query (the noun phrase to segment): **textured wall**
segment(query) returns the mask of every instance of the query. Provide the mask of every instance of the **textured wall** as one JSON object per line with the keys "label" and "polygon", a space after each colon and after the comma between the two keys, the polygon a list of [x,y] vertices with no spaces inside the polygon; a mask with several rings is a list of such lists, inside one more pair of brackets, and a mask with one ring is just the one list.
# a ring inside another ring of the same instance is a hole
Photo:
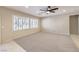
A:
{"label": "textured wall", "polygon": [[54,16],[46,18],[43,18],[42,21],[42,31],[51,32],[51,33],[64,34],[69,34],[69,16],[67,15],[62,15],[58,16]]}
{"label": "textured wall", "polygon": [[[24,13],[13,10],[8,9],[6,8],[0,7],[0,14],[2,18],[2,28],[3,26],[2,31],[2,42],[7,42],[17,38],[29,35],[33,33],[39,32],[40,30],[40,25],[39,23],[39,28],[37,29],[32,29],[19,31],[13,32],[12,29],[12,15],[23,16],[35,17]],[[40,20],[39,19],[39,21],[40,21]]]}

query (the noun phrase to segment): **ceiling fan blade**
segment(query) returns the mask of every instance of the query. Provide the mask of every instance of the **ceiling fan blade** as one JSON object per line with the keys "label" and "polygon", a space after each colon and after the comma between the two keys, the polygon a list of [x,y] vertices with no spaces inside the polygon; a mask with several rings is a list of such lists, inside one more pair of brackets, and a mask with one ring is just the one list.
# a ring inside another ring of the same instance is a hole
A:
{"label": "ceiling fan blade", "polygon": [[51,13],[55,13],[55,11],[51,11]]}
{"label": "ceiling fan blade", "polygon": [[50,9],[53,10],[58,10],[58,8],[53,8],[55,9]]}
{"label": "ceiling fan blade", "polygon": [[52,8],[52,6],[47,6],[47,8],[45,9],[40,9],[40,11],[44,11],[41,13],[47,13],[47,14],[51,13],[55,13],[55,9],[56,10],[60,9],[56,7]]}

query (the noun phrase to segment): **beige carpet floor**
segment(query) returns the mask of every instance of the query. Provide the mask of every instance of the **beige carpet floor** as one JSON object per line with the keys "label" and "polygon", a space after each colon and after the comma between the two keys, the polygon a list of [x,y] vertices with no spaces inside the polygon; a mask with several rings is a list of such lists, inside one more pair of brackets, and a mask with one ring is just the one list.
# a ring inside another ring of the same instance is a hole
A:
{"label": "beige carpet floor", "polygon": [[32,34],[34,35],[26,36],[21,38],[15,39],[15,43],[16,41],[20,46],[24,48],[24,50],[26,50],[28,52],[75,52],[79,51],[78,47],[77,49],[76,47],[72,40],[70,36],[66,35],[53,34],[49,33],[39,32],[41,33]]}

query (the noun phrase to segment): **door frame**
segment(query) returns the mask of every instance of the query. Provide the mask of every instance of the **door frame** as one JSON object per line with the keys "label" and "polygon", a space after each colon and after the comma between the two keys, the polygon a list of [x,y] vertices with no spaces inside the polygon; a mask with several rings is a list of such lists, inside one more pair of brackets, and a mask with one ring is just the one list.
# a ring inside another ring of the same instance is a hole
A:
{"label": "door frame", "polygon": [[1,27],[2,29],[1,24],[2,26],[1,15],[0,18],[0,43],[1,45],[2,38],[1,33],[2,35]]}

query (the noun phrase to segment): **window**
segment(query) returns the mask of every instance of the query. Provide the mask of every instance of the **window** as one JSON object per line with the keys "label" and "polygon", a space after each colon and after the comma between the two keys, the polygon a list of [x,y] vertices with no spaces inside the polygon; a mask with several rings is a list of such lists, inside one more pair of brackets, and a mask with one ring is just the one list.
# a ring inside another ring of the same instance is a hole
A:
{"label": "window", "polygon": [[38,28],[38,18],[37,20],[36,18],[35,22],[34,26],[35,24],[34,28]]}
{"label": "window", "polygon": [[17,31],[19,26],[19,22],[18,24],[19,20],[18,22],[18,17],[14,16],[13,19],[14,17],[13,22],[13,31]]}
{"label": "window", "polygon": [[33,19],[30,19],[30,28],[33,28]]}
{"label": "window", "polygon": [[23,25],[23,29],[26,29],[26,25],[27,27],[26,22],[25,18],[23,18],[22,23]]}
{"label": "window", "polygon": [[23,19],[23,29],[29,29],[29,18],[27,17]]}
{"label": "window", "polygon": [[30,28],[38,28],[38,19],[32,19],[34,18],[30,19]]}
{"label": "window", "polygon": [[23,28],[23,24],[22,23],[23,19],[20,17],[18,17],[18,18],[19,30],[22,30]]}
{"label": "window", "polygon": [[38,28],[38,19],[34,18],[26,17],[14,16],[13,17],[13,31],[15,31],[27,29],[32,28],[30,29],[37,28]]}

